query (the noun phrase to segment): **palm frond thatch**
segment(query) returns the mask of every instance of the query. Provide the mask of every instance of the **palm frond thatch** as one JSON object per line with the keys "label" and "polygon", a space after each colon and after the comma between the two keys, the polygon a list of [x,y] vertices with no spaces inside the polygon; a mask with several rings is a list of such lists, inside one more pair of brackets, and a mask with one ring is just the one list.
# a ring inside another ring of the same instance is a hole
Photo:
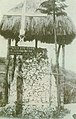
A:
{"label": "palm frond thatch", "polygon": [[[50,43],[54,43],[53,27],[53,22],[52,15],[49,15],[45,17],[26,17],[25,26],[25,39],[23,40],[28,41],[26,40],[31,41],[34,39],[40,40],[42,42]],[[68,44],[72,42],[72,41],[75,37],[75,30],[74,26],[72,22],[69,18],[70,17],[64,16],[60,17],[57,17],[56,20],[57,37],[57,43],[60,44],[64,44],[62,43]],[[19,33],[20,29],[21,25],[20,27],[21,17],[19,16],[3,16],[2,23],[1,21],[0,28],[0,34],[6,38],[9,38],[19,40]],[[21,10],[22,6],[18,7],[18,5],[16,8],[12,9],[14,12],[14,9],[19,10],[19,7]]]}

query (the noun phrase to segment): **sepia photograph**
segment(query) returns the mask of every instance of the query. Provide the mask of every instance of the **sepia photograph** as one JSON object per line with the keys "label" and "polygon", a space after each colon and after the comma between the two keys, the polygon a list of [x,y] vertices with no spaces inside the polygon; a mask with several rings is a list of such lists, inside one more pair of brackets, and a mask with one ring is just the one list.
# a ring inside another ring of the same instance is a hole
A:
{"label": "sepia photograph", "polygon": [[76,119],[76,0],[20,0],[0,0],[0,119]]}

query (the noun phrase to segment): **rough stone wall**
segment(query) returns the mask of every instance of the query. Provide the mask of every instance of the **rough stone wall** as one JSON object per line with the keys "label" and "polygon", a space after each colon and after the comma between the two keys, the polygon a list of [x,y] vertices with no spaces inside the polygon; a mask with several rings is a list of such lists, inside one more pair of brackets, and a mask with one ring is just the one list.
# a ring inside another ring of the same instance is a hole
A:
{"label": "rough stone wall", "polygon": [[[47,54],[47,50],[45,49],[41,49],[37,51],[30,49],[32,50],[31,53],[27,53],[27,54],[23,56],[22,61],[22,72],[18,72],[18,65],[16,67],[14,80],[13,81],[10,86],[9,104],[10,103],[15,104],[13,103],[17,101],[17,77],[19,74],[22,78],[23,76],[23,92],[22,96],[23,104],[23,110],[25,113],[25,111],[28,107],[29,111],[31,107],[32,110],[33,108],[38,109],[42,109],[44,110],[45,108],[48,109],[52,101],[53,105],[53,108],[57,106],[57,95],[56,91],[57,88],[56,85],[54,76],[52,80],[50,73],[52,72],[50,72],[50,68],[51,68],[49,64]],[[17,64],[18,64],[18,60],[17,59]]]}
{"label": "rough stone wall", "polygon": [[24,78],[23,82],[24,80],[23,86],[24,84],[23,91],[23,98],[24,104],[25,106],[29,105],[34,106],[36,105],[37,107],[46,106],[44,107],[49,106],[49,100],[50,86],[50,82],[49,84],[50,77],[48,68],[49,66],[47,60],[48,59],[41,59],[39,63],[40,64],[38,64],[36,59],[33,60],[32,58],[33,61],[30,62],[29,60],[25,61],[30,63],[29,64],[25,63],[24,66],[25,64],[23,71],[24,69],[24,75],[23,73],[24,77]]}
{"label": "rough stone wall", "polygon": [[30,56],[27,57],[29,58],[24,57],[23,60],[23,64],[22,68],[23,74],[23,98],[24,108],[27,108],[27,106],[30,106],[28,105],[40,108],[43,106],[43,107],[47,107],[49,106],[49,102],[50,96],[49,98],[50,88],[50,76],[49,65],[47,56],[46,51],[42,49],[42,51],[39,51],[39,49],[35,55],[36,50],[34,53],[34,50]]}

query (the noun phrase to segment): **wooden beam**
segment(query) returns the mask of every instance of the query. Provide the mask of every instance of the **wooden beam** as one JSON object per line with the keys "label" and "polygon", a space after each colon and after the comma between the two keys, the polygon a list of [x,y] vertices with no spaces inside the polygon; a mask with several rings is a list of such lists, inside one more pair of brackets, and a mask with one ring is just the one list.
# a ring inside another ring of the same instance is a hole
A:
{"label": "wooden beam", "polygon": [[[46,17],[48,15],[46,14],[31,14],[33,13],[29,14],[29,12],[27,15],[27,13],[23,16],[28,17]],[[19,13],[8,13],[4,14],[4,16],[21,16],[21,14]]]}

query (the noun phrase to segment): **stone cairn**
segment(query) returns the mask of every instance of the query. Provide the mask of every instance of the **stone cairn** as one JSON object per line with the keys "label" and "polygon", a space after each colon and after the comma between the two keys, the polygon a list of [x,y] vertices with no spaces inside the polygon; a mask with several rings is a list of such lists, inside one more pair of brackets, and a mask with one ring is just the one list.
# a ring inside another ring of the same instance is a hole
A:
{"label": "stone cairn", "polygon": [[[47,54],[47,50],[42,48],[34,49],[31,48],[31,52],[30,53],[28,48],[27,51],[25,54],[26,55],[18,56],[17,55],[17,59],[15,73],[14,80],[10,83],[9,100],[9,104],[15,105],[16,107],[16,113],[17,115],[22,114],[22,116],[28,117],[31,118],[38,117],[40,119],[41,117],[45,117],[47,118],[51,116],[51,112],[56,108],[57,104],[57,88],[55,82],[56,82],[54,76],[50,75],[51,73],[51,66],[50,66]],[[29,117],[30,116],[32,117]]]}

